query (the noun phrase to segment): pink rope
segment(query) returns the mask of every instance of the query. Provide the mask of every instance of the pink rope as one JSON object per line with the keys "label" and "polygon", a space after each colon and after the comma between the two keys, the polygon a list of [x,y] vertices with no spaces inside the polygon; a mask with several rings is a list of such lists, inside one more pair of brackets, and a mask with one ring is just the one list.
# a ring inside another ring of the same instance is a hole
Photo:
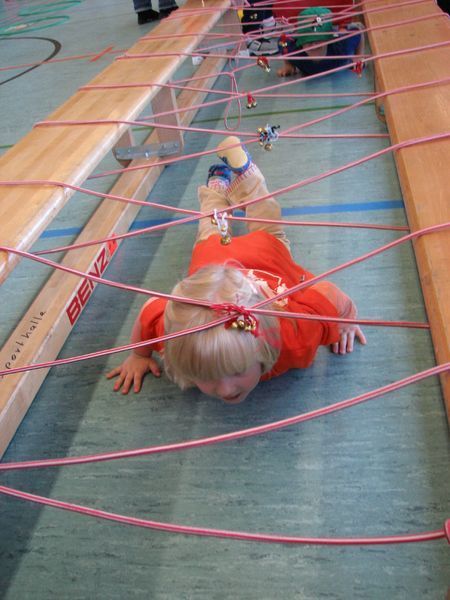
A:
{"label": "pink rope", "polygon": [[[260,309],[266,305],[278,300],[309,286],[339,271],[377,255],[400,244],[426,234],[442,231],[450,227],[450,223],[445,223],[419,230],[347,262],[337,266],[321,274],[288,289],[284,292],[250,307],[255,314],[264,314]],[[197,332],[219,325],[227,321],[229,317],[225,317],[206,324],[138,343],[63,359],[18,367],[11,369],[0,371],[0,377],[30,370],[45,368],[91,359],[135,348],[144,347],[169,340],[179,336]],[[63,271],[73,274],[97,283],[101,283],[115,288],[151,296],[170,299],[182,302],[209,307],[210,303],[203,301],[190,299],[127,285],[105,279],[64,266],[26,252],[0,245],[0,251],[11,252]],[[363,324],[374,324],[373,321],[354,320],[311,315],[307,316],[298,313],[296,317],[309,320],[344,322]],[[293,313],[283,313],[277,311],[276,316],[281,317],[285,316],[291,318]],[[377,326],[388,322],[376,322]]]}
{"label": "pink rope", "polygon": [[[236,209],[241,209],[255,203],[269,198],[274,197],[319,181],[325,178],[361,164],[390,152],[422,143],[443,139],[450,137],[450,133],[443,133],[407,141],[396,144],[341,166],[320,174],[290,185],[252,200],[247,201],[235,206]],[[49,184],[64,187],[92,195],[126,202],[132,200],[121,196],[114,195],[97,192],[62,182],[46,180],[12,181],[5,180],[0,182],[0,186],[39,185],[44,185]],[[177,225],[194,221],[198,219],[199,215],[198,211],[190,211],[194,216],[188,217],[152,227],[152,231],[171,227]],[[94,242],[84,242],[83,247],[99,243],[99,239]],[[213,210],[208,213],[204,213],[204,217],[211,217],[213,214]],[[19,253],[17,249],[8,248],[6,251]],[[111,238],[104,238],[104,241],[115,239],[115,235]],[[82,246],[74,244],[70,249]],[[165,206],[166,210],[173,210],[173,208]],[[132,203],[141,203],[141,201],[133,200]],[[151,203],[144,202],[145,206]],[[27,252],[22,255],[27,257]]]}
{"label": "pink rope", "polygon": [[[405,543],[429,541],[446,538],[450,541],[448,533],[450,529],[449,520],[443,529],[415,534],[404,534],[392,536],[352,538],[320,538],[289,536],[274,534],[264,534],[196,527],[146,520],[108,512],[71,503],[51,499],[0,485],[0,493],[10,496],[57,508],[90,516],[114,521],[126,524],[169,532],[200,536],[217,537],[250,541],[293,544],[347,545],[364,545]],[[159,447],[158,452],[175,450],[176,445],[178,450],[217,443],[219,438],[224,438],[219,441],[227,441],[231,439],[239,439],[234,436],[246,437],[257,434],[247,432],[259,430],[258,433],[262,433],[264,428],[268,431],[281,428],[280,423],[292,422],[300,422],[352,406],[410,384],[429,376],[445,372],[450,369],[450,363],[433,368],[377,390],[362,395],[350,400],[335,404],[330,407],[274,423],[264,426],[211,438],[205,438],[201,440],[194,440],[180,444],[175,444]],[[56,466],[53,459],[54,464],[50,465],[51,461],[30,461],[26,463],[16,463],[16,468],[33,468],[40,462],[40,466]],[[157,453],[154,446],[151,453],[148,448],[122,453],[115,453],[114,458],[123,458],[125,453],[140,452],[147,454]],[[68,462],[63,464],[80,464],[80,462],[94,462],[92,457],[78,457],[78,463]],[[439,231],[450,224],[445,224],[427,228],[426,232]],[[109,460],[113,458],[111,454],[97,455],[96,460]],[[402,241],[407,238],[412,239],[419,234],[424,234],[425,230],[405,236]],[[106,283],[106,280],[81,274],[85,278],[96,280],[100,283]],[[5,465],[0,465],[0,470],[11,470],[13,462]],[[305,284],[312,285],[312,280],[291,289],[301,289]],[[24,255],[29,254],[6,248],[7,251],[14,252]],[[354,264],[362,259],[355,259],[346,265]],[[442,136],[434,136],[429,139],[437,139],[447,136],[443,134]],[[294,131],[303,126],[297,126],[288,131]],[[321,279],[326,275],[315,277],[314,281]],[[263,306],[270,301],[265,301],[256,306]],[[390,248],[399,241],[385,246]],[[279,294],[280,298],[289,294]],[[188,211],[192,214],[198,211]],[[74,459],[59,459],[63,461]],[[46,262],[41,258],[39,262]],[[133,289],[127,285],[126,289]],[[278,316],[278,312],[272,311]],[[131,454],[137,456],[143,454]],[[434,44],[428,47],[435,47]],[[320,122],[320,119],[313,122]],[[290,314],[291,319],[294,314]],[[343,320],[333,319],[337,321]]]}
{"label": "pink rope", "polygon": [[[372,95],[372,96],[342,109],[337,110],[322,117],[308,121],[299,126],[294,127],[296,130],[305,128],[323,121],[327,120],[378,99],[391,95],[399,94],[436,85],[446,84],[450,82],[450,77],[439,79],[403,87]],[[207,155],[214,154],[216,150],[193,154],[166,160],[159,161],[152,163],[152,167],[169,165],[180,161]],[[88,179],[94,179],[106,176],[142,169],[149,168],[149,164],[136,166],[102,172],[102,173],[90,176]],[[294,128],[290,128],[279,135],[280,138],[287,137]],[[251,136],[255,134],[244,132],[239,132],[240,137]],[[257,143],[257,138],[246,140],[246,144]],[[261,89],[264,91],[273,89],[278,86],[271,86]],[[158,124],[145,122],[145,126],[158,126]],[[317,78],[320,74],[301,79],[301,81],[311,78]],[[294,82],[288,82],[280,85],[292,84]],[[221,134],[225,133],[227,136],[229,132],[222,131]],[[243,93],[239,96],[244,97],[246,93]],[[256,92],[256,97],[259,97],[258,92]],[[80,124],[78,121],[73,124]],[[213,130],[215,133],[220,130]],[[56,122],[55,125],[62,123]],[[342,69],[343,67],[337,68]]]}
{"label": "pink rope", "polygon": [[[170,83],[146,82],[141,82],[122,84],[118,84],[86,85],[79,88],[79,91],[122,89],[148,87],[158,87],[172,89],[204,92],[206,88],[201,88],[183,85],[179,85],[178,83],[186,80],[177,80]],[[361,96],[374,96],[375,92],[366,92],[328,93],[310,93],[288,94],[281,95],[279,94],[259,94],[257,90],[258,98],[331,98]],[[235,96],[234,92],[224,90],[208,89],[207,92],[212,95]],[[224,75],[226,74],[222,71],[216,75]]]}
{"label": "pink rope", "polygon": [[[149,346],[158,343],[162,343],[181,336],[199,332],[223,324],[229,320],[229,317],[224,317],[219,320],[215,320],[203,325],[174,333],[161,336],[160,337],[84,354],[62,359],[51,361],[44,363],[35,363],[0,371],[0,378],[6,376],[29,371],[54,367],[99,358],[110,355]],[[299,313],[286,313],[278,311],[273,311],[252,307],[252,312],[256,314],[266,314],[280,318],[293,318],[314,321],[344,323],[355,324],[367,326],[377,326],[411,328],[422,329],[429,329],[429,325],[425,323],[405,321],[387,321],[363,319],[359,318],[355,319],[349,319],[332,317],[321,315],[314,315]],[[184,298],[179,301],[187,301]]]}
{"label": "pink rope", "polygon": [[212,537],[257,542],[288,544],[331,545],[372,545],[423,542],[446,538],[446,528],[414,534],[404,534],[392,536],[353,538],[321,538],[288,536],[277,534],[264,534],[189,526],[155,521],[122,515],[67,502],[52,499],[18,490],[4,486],[0,486],[0,493],[12,497],[84,515],[134,526],[173,533],[206,537]]}
{"label": "pink rope", "polygon": [[[335,13],[330,17],[323,17],[323,23],[330,22],[337,23],[344,20],[367,14],[382,12],[390,8],[398,8],[417,4],[421,4],[424,0],[407,0],[406,2],[398,3],[395,7],[391,6],[385,6],[366,10],[354,11],[350,13],[339,15]],[[365,28],[357,31],[353,31],[340,39],[345,39],[363,33],[400,26],[416,22],[443,17],[446,14],[433,12],[427,15],[424,15],[410,19],[406,19],[385,24],[381,26],[374,26],[370,28]],[[278,37],[279,34],[286,33],[293,37],[301,37],[309,34],[307,33],[298,33],[300,30],[310,28],[309,24],[299,26],[295,19],[295,23],[282,26],[279,23],[274,30],[266,37]],[[232,41],[217,44],[198,49],[197,52],[209,52],[214,49],[221,48],[228,48],[234,46]],[[242,37],[248,41],[258,38],[259,33],[253,34],[242,34]],[[333,41],[329,41],[314,46],[314,48],[319,47],[325,47]],[[123,57],[118,57],[118,61],[124,58],[133,57],[136,55],[124,54]],[[362,5],[362,2],[358,5],[354,5],[355,8]],[[276,60],[282,60],[280,58],[272,57]],[[172,36],[166,36],[167,40]],[[240,57],[242,60],[246,57]],[[258,23],[262,24],[263,20]],[[257,20],[254,24],[258,24]]]}
{"label": "pink rope", "polygon": [[[382,225],[378,224],[344,222],[324,221],[296,221],[256,218],[240,217],[231,215],[227,218],[231,221],[248,222],[254,222],[270,224],[278,224],[286,226],[319,227],[327,227],[392,231],[409,231],[409,227],[405,226]],[[34,252],[33,255],[38,256],[68,251],[88,247],[94,245],[101,245],[111,241],[116,241],[140,236],[141,235],[152,233],[163,228],[165,224],[152,226],[121,234],[115,234],[110,237],[57,247]],[[176,224],[180,224],[177,220]]]}
{"label": "pink rope", "polygon": [[85,464],[145,456],[164,453],[181,451],[208,446],[264,434],[275,431],[340,411],[374,399],[378,397],[398,390],[432,376],[440,375],[450,370],[450,363],[444,363],[375,389],[346,400],[280,420],[253,427],[218,435],[191,440],[128,450],[114,451],[89,455],[15,462],[8,463],[0,462],[0,471],[6,471],[39,468],[45,468]]}
{"label": "pink rope", "polygon": [[[419,230],[418,230],[363,255],[331,269],[321,275],[316,276],[307,281],[303,282],[276,296],[277,301],[287,296],[311,285],[339,271],[369,259],[398,245],[407,241],[415,239],[426,233],[436,233],[444,230],[450,227],[450,222],[432,226]],[[264,306],[270,303],[270,301],[263,301],[251,308],[255,309]]]}
{"label": "pink rope", "polygon": [[61,187],[69,189],[75,192],[79,192],[84,194],[101,198],[114,200],[140,206],[144,206],[156,208],[170,212],[178,212],[190,215],[200,215],[199,211],[184,209],[178,207],[174,207],[163,204],[147,201],[142,201],[119,195],[90,190],[70,183],[53,180],[32,180],[20,180],[16,181],[12,180],[0,180],[0,186],[16,186],[27,185],[50,186]]}
{"label": "pink rope", "polygon": [[[174,57],[182,56],[187,57],[212,58],[221,58],[228,59],[232,58],[229,54],[225,54],[208,52],[152,52],[150,53],[145,53],[119,56],[116,60],[133,60]],[[302,57],[302,59],[314,61],[320,58],[325,58],[333,60],[358,58],[362,57],[363,58],[369,59],[372,55],[360,54],[362,55],[349,54],[350,55],[319,56],[309,57],[311,56]],[[284,56],[277,56],[270,56],[270,60],[275,62],[284,60]],[[255,57],[239,57],[239,59],[248,61],[255,62]],[[355,36],[359,31],[353,32],[347,36],[343,36],[341,39],[346,39]],[[320,45],[327,45],[331,42],[327,42]],[[288,58],[293,54],[287,54]]]}
{"label": "pink rope", "polygon": [[[366,103],[391,94],[402,93],[409,91],[443,83],[449,83],[450,77],[442,79],[435,80],[409,86],[404,86],[388,92],[382,92],[373,96],[369,99],[363,100],[352,105],[344,109],[340,109],[323,117],[309,121],[297,127],[304,128],[346,112],[356,106],[360,107]],[[144,169],[151,167],[167,166],[181,161],[208,155],[215,154],[217,150],[213,149],[195,153],[172,159],[163,160],[154,162],[150,165],[138,165],[121,169],[116,169],[92,175],[87,179],[95,179],[112,175]],[[259,140],[256,138],[245,141],[248,144],[255,143]],[[254,135],[249,133],[240,132],[241,137],[245,136]],[[13,184],[13,182],[5,182],[0,181],[0,185]],[[285,134],[280,134],[281,139],[284,135],[288,136],[292,128]],[[60,185],[65,185],[61,183],[53,182],[51,184]],[[153,126],[156,124],[151,124],[145,123],[145,126]],[[80,122],[70,123],[68,124],[80,124]],[[61,124],[57,121],[54,125]],[[219,130],[211,130],[216,133]],[[389,149],[397,149],[392,146]],[[140,201],[133,201],[138,204]],[[351,168],[351,164],[346,168]],[[426,140],[434,139],[431,137]],[[228,131],[222,133],[228,134]],[[304,137],[310,137],[305,134]],[[20,181],[15,183],[19,185]],[[175,126],[171,128],[177,129]],[[43,179],[42,183],[46,182]],[[271,88],[264,88],[266,90]],[[102,197],[109,197],[105,195]]]}
{"label": "pink rope", "polygon": [[[75,60],[82,60],[87,59],[92,60],[92,58],[99,56],[99,52],[86,53],[88,54],[69,56],[69,57],[49,59],[44,61],[47,66],[47,64],[65,62]],[[26,63],[10,66],[0,67],[0,72],[4,71],[13,70],[18,70],[41,65],[43,61],[38,61],[40,62]],[[115,49],[117,50],[110,49],[106,54],[118,54],[122,53],[126,51],[125,49]]]}
{"label": "pink rope", "polygon": [[[395,56],[436,48],[450,44],[450,41],[445,41],[418,47],[384,53],[364,59],[364,62]],[[128,121],[105,120],[85,121],[53,121],[47,120],[36,123],[36,126],[51,125],[53,126],[63,124],[67,125],[86,124],[117,123],[124,123],[132,125],[141,124],[143,123]],[[220,130],[204,130],[193,128],[187,128],[151,123],[152,126],[185,131],[187,130],[199,132],[204,131],[210,134]],[[159,116],[178,113],[193,109],[193,107],[185,107],[162,113],[157,115],[153,115],[153,119]],[[350,63],[327,71],[326,74],[330,74],[351,68],[354,63]],[[224,99],[221,99],[213,101],[195,106],[195,108],[210,106],[230,101]],[[324,76],[322,72],[318,74],[306,77],[299,81],[304,81]],[[133,58],[139,58],[152,56],[155,57],[160,55],[153,53],[149,55],[133,55]],[[214,56],[212,55],[197,53],[197,54],[188,53],[185,55],[194,56]],[[91,86],[83,86],[85,91],[96,89],[103,89]],[[167,56],[178,55],[177,53],[162,53],[161,56]],[[346,39],[355,35],[355,31],[341,38]],[[319,43],[313,46],[313,48],[318,48],[328,44]],[[419,18],[408,20],[407,23],[419,20],[423,20],[423,16]],[[264,91],[278,87],[277,86],[263,88],[259,91]],[[230,55],[214,55],[220,57],[230,58]],[[241,98],[245,96],[245,92],[235,96]],[[411,89],[411,86],[404,86],[401,90]],[[287,57],[291,57],[290,53],[279,60],[283,60]],[[286,82],[277,85],[279,86],[288,84],[293,82]],[[220,133],[225,135],[229,132],[221,130]],[[391,91],[382,93],[385,95],[392,93]],[[248,135],[240,131],[240,136]],[[443,83],[447,79],[443,79],[438,81]],[[386,29],[384,25],[377,28]],[[314,60],[318,57],[308,57]],[[348,57],[355,59],[355,56]],[[298,81],[294,79],[294,84]],[[341,57],[333,57],[336,58],[343,58]],[[434,17],[437,15],[431,15]],[[257,90],[254,95],[257,94]],[[373,97],[377,98],[378,96]]]}

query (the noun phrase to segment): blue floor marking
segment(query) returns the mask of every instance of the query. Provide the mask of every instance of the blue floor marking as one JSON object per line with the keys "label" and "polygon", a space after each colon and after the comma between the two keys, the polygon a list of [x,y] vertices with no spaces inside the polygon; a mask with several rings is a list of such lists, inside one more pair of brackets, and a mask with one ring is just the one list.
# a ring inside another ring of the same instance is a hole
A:
{"label": "blue floor marking", "polygon": [[[404,208],[404,203],[400,200],[386,200],[382,201],[377,201],[358,203],[315,205],[300,207],[294,207],[282,209],[282,216],[291,216],[311,214],[336,213],[345,212],[357,212],[379,210],[388,210]],[[75,227],[70,228],[52,229],[47,230],[41,235],[41,239],[70,236],[75,235],[81,232],[83,228]],[[130,231],[153,226],[176,220],[177,219],[153,219],[147,220],[135,221],[131,226]],[[240,211],[236,211],[237,216],[245,214]],[[194,220],[193,224],[197,224]]]}

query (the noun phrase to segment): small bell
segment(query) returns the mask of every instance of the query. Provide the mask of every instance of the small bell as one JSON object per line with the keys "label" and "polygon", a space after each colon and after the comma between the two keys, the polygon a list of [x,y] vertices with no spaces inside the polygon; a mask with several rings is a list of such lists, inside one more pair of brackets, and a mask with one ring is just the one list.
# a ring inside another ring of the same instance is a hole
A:
{"label": "small bell", "polygon": [[360,78],[362,77],[362,73],[363,69],[364,66],[362,61],[358,61],[354,63],[351,70]]}
{"label": "small bell", "polygon": [[292,41],[292,38],[288,37],[285,33],[282,33],[279,40],[278,44],[281,49],[282,54],[284,54],[284,55],[288,53],[288,41]]}
{"label": "small bell", "polygon": [[259,56],[257,60],[257,65],[262,68],[268,73],[270,73],[270,68],[268,60],[265,56]]}
{"label": "small bell", "polygon": [[247,103],[246,105],[248,110],[257,106],[257,102],[255,98],[253,97],[251,93],[248,93],[247,96]]}

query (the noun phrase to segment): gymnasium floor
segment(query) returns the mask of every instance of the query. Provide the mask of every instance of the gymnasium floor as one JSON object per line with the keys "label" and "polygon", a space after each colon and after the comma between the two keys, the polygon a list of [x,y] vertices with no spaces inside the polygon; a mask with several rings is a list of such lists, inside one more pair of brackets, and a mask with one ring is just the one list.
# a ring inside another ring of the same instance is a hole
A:
{"label": "gymnasium floor", "polygon": [[[1,473],[0,484],[52,497],[127,515],[194,526],[317,537],[350,537],[391,535],[440,529],[449,516],[448,431],[439,380],[433,378],[359,406],[269,434],[194,450],[82,466]],[[319,599],[444,599],[450,576],[447,542],[359,547],[292,546],[184,536],[124,526],[43,507],[0,496],[0,597],[8,600],[89,599]],[[313,366],[260,385],[243,404],[229,407],[194,390],[182,393],[166,379],[146,379],[142,393],[124,397],[114,393],[104,374],[121,360],[119,356],[53,368],[2,460],[6,461],[87,454],[188,440],[243,429],[292,416],[343,400],[435,365],[430,336],[425,330],[366,328],[368,347],[358,346],[351,356],[339,357],[322,348]],[[126,49],[153,26],[138,27],[130,0],[107,0],[50,3],[55,12],[43,13],[44,3],[26,0],[0,3],[0,68],[43,60],[61,44],[57,58]],[[386,156],[280,197],[285,217],[295,220],[329,220],[403,225],[406,221],[393,157]],[[0,145],[2,153],[110,63],[115,55],[110,52],[93,62],[88,58],[49,63],[25,73],[26,67],[0,71]],[[363,318],[426,321],[412,248],[404,245],[332,277],[354,300]],[[106,276],[114,281],[168,292],[186,272],[196,226],[188,225],[123,242]],[[252,145],[252,155],[274,190],[371,153],[390,144],[386,138],[349,140],[279,140],[271,153]],[[144,299],[99,285],[60,354],[66,357],[125,344]],[[399,237],[400,232],[307,227],[289,228],[295,259],[317,274]],[[286,129],[354,101],[350,98],[301,99],[261,99],[256,110],[244,112],[239,130],[252,132],[269,122]],[[0,289],[0,338],[4,342],[50,272],[48,268],[22,261]],[[197,208],[196,189],[204,182],[210,157],[167,167],[149,198],[184,208]],[[96,206],[95,200],[79,195],[73,197],[32,249],[37,250],[71,243]],[[312,133],[386,133],[371,104],[305,130]],[[350,71],[291,87],[290,92],[323,92],[374,91],[370,67],[360,79]],[[268,74],[257,68],[245,71],[238,81],[240,90],[251,90],[278,82],[274,69]],[[185,154],[214,148],[222,137],[192,133],[186,136]],[[209,108],[201,110],[193,123],[199,127],[224,129],[223,109]],[[148,226],[167,214],[144,207],[133,227]],[[22,27],[34,17],[17,15],[27,9],[42,19],[57,15],[69,17]],[[108,191],[112,178],[87,183],[93,188]],[[188,77],[193,68],[188,61],[176,77]],[[117,163],[110,157],[97,170],[113,168]],[[11,25],[18,25],[19,34],[11,34]]]}

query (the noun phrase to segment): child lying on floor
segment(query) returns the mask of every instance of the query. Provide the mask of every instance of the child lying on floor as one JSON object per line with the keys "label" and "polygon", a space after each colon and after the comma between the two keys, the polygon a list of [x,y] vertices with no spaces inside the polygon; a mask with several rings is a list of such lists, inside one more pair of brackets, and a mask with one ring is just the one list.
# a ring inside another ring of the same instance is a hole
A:
{"label": "child lying on floor", "polygon": [[[314,276],[293,261],[290,251],[290,243],[280,224],[248,222],[249,233],[227,240],[209,218],[200,219],[197,239],[193,250],[188,276],[175,286],[172,295],[206,301],[214,306],[208,307],[152,297],[143,307],[133,328],[132,343],[151,339],[211,322],[226,314],[231,316],[226,323],[202,331],[134,350],[122,364],[108,373],[107,378],[118,377],[113,390],[127,394],[130,389],[139,392],[145,375],[149,372],[158,377],[161,373],[159,365],[152,355],[155,351],[163,358],[165,373],[182,388],[197,387],[206,394],[232,404],[241,403],[259,382],[284,373],[292,368],[305,368],[311,365],[319,345],[331,345],[333,352],[343,354],[353,351],[355,338],[365,345],[366,338],[358,325],[253,314],[250,307]],[[201,186],[198,191],[201,211],[223,214],[239,203],[264,196],[269,197],[246,207],[246,217],[280,220],[282,212],[277,201],[269,195],[263,175],[237,137],[228,137],[218,146],[218,155],[224,163],[210,167],[206,186]],[[357,310],[351,299],[332,283],[321,281],[264,307],[274,310],[344,318],[356,318]]]}

